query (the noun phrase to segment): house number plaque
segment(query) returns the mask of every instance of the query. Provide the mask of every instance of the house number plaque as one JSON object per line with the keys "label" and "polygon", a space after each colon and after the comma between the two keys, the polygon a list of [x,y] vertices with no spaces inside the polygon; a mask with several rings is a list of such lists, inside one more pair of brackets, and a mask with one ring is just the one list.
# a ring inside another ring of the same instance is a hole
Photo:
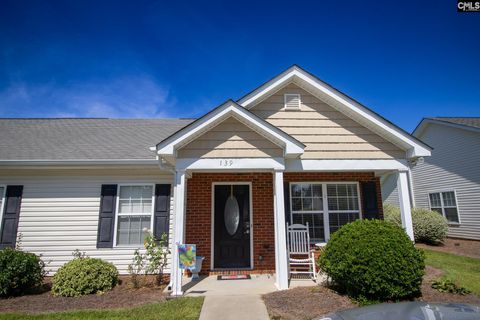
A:
{"label": "house number plaque", "polygon": [[220,166],[223,167],[229,167],[233,166],[234,162],[232,159],[221,159],[220,162]]}

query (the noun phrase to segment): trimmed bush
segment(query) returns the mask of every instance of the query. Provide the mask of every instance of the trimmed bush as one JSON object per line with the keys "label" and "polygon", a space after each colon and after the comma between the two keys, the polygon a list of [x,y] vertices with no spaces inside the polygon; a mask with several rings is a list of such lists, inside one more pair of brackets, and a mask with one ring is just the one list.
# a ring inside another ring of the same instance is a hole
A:
{"label": "trimmed bush", "polygon": [[26,291],[42,284],[45,273],[44,268],[44,263],[38,255],[11,248],[6,248],[0,251],[0,296],[8,296],[21,294]]}
{"label": "trimmed bush", "polygon": [[332,279],[335,286],[341,291],[356,299],[363,299],[383,301],[396,300],[415,296],[419,294],[425,265],[423,253],[416,249],[404,230],[390,223],[380,220],[358,220],[345,225],[332,235],[319,259],[320,268]]}
{"label": "trimmed bush", "polygon": [[[447,220],[437,212],[421,208],[412,208],[412,218],[415,241],[430,244],[438,244],[444,241],[447,235],[448,227]],[[384,206],[384,216],[385,220],[393,223],[398,226],[402,226],[399,207],[388,204]]]}
{"label": "trimmed bush", "polygon": [[118,282],[118,270],[113,264],[100,259],[85,257],[77,257],[62,266],[53,277],[52,286],[52,291],[55,296],[73,297],[96,293],[102,293],[111,290]]}

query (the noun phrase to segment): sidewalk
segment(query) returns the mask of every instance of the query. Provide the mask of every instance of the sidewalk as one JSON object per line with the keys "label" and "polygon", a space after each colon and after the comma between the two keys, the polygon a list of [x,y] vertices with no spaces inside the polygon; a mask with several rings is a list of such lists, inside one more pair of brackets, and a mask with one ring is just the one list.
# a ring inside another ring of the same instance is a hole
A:
{"label": "sidewalk", "polygon": [[[199,320],[242,320],[246,319],[259,320],[268,320],[269,318],[266,307],[262,299],[262,295],[272,292],[277,290],[274,283],[275,280],[273,275],[252,275],[250,280],[217,280],[217,276],[202,277],[199,281],[192,281],[188,278],[183,279],[184,284],[183,289],[186,296],[204,296],[205,299]],[[309,286],[316,285],[314,281],[296,280],[290,283],[290,287],[301,286]]]}
{"label": "sidewalk", "polygon": [[258,320],[269,320],[269,315],[260,295],[275,291],[274,277],[267,275],[252,275],[252,279],[248,280],[217,280],[217,276],[204,277],[199,281],[190,283],[190,279],[184,279],[185,284],[184,288],[186,296],[205,296],[205,299],[199,320],[214,320],[218,319],[227,320],[247,319]]}

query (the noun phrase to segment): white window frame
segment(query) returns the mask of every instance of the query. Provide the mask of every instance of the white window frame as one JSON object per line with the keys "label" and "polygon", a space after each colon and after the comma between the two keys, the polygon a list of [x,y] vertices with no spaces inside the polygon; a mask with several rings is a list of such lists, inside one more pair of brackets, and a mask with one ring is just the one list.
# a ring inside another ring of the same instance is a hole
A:
{"label": "white window frame", "polygon": [[[295,93],[285,93],[284,96],[284,109],[287,110],[299,110],[301,109],[301,105],[302,101],[301,98],[301,94]],[[296,96],[298,99],[299,103],[298,107],[287,107],[287,96]]]}
{"label": "white window frame", "polygon": [[[359,219],[363,219],[363,214],[361,204],[361,195],[358,181],[293,181],[289,183],[289,192],[288,192],[290,207],[290,221],[293,221],[293,214],[308,214],[323,213],[324,231],[324,237],[326,243],[330,239],[331,233],[330,235],[329,214],[331,212],[356,213],[357,211],[359,214]],[[322,185],[322,192],[323,210],[321,211],[316,210],[308,211],[297,211],[293,212],[292,203],[292,195],[291,190],[293,184],[313,184]],[[339,184],[347,184],[356,185],[358,200],[358,206],[359,210],[328,210],[328,204],[327,185],[337,185]]]}
{"label": "white window frame", "polygon": [[1,236],[3,221],[3,215],[5,206],[6,194],[7,185],[0,184],[0,188],[4,187],[3,192],[4,193],[0,195],[2,201],[0,207],[0,234]]}
{"label": "white window frame", "polygon": [[152,205],[150,217],[151,217],[150,229],[153,233],[154,220],[155,200],[155,183],[118,183],[117,186],[117,191],[115,208],[116,208],[115,212],[114,235],[113,239],[114,247],[119,248],[138,248],[140,245],[129,245],[123,244],[119,245],[117,242],[118,224],[118,216],[145,216],[145,214],[132,213],[130,214],[123,214],[119,215],[119,209],[120,191],[121,187],[138,186],[152,186]]}
{"label": "white window frame", "polygon": [[[439,192],[440,196],[442,215],[446,220],[447,218],[447,223],[450,225],[460,225],[461,223],[460,213],[459,206],[456,189],[442,189],[440,190],[428,191],[427,195],[429,207],[430,210],[432,210],[432,207],[430,198],[430,194],[435,194]],[[454,194],[455,201],[456,205],[455,207],[451,206],[444,206],[443,197],[442,193],[446,193],[447,192],[453,192]],[[447,217],[446,219],[445,208],[456,208],[457,212],[458,222],[450,221],[448,221]]]}

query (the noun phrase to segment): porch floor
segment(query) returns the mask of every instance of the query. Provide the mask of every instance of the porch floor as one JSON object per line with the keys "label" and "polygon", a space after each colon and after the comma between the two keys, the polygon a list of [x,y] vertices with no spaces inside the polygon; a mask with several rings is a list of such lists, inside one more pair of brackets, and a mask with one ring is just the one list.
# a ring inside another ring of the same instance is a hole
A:
{"label": "porch floor", "polygon": [[[262,274],[257,275],[253,274],[249,280],[217,280],[217,275],[207,276],[201,276],[199,280],[193,282],[191,278],[185,277],[182,279],[184,284],[182,288],[186,296],[200,296],[251,295],[260,295],[272,292],[277,291],[275,284],[275,276],[270,274]],[[302,286],[314,286],[318,284],[315,281],[308,279],[292,279],[290,282],[290,288]]]}

